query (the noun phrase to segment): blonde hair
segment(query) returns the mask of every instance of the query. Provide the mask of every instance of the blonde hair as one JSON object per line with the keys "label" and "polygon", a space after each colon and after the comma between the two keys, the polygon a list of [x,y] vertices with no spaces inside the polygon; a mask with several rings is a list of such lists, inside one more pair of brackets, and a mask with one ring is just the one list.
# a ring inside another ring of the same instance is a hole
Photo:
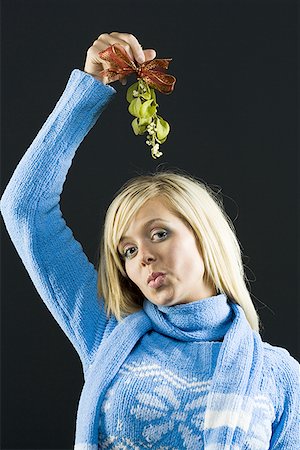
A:
{"label": "blonde hair", "polygon": [[131,220],[146,201],[158,197],[167,202],[169,209],[191,227],[196,237],[204,264],[204,282],[214,285],[217,291],[225,294],[234,302],[241,306],[252,329],[259,332],[259,318],[247,288],[240,245],[235,233],[233,223],[224,210],[223,201],[219,194],[206,184],[190,175],[171,171],[163,171],[138,176],[127,181],[116,194],[106,213],[101,242],[99,260],[97,289],[99,297],[103,297],[107,315],[113,314],[119,322],[127,315],[142,309],[144,297],[138,287],[131,282],[126,273],[123,261],[118,251],[118,245],[120,240]]}

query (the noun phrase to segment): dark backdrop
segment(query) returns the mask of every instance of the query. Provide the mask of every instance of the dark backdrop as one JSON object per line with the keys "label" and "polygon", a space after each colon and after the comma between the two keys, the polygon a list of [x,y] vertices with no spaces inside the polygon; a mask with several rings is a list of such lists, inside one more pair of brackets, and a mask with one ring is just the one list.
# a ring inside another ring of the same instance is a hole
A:
{"label": "dark backdrop", "polygon": [[[158,58],[173,57],[169,72],[177,77],[175,92],[169,96],[158,94],[159,112],[171,125],[171,133],[162,148],[164,155],[156,161],[152,159],[142,137],[133,134],[125,96],[127,87],[112,83],[119,93],[83,142],[74,159],[65,184],[61,202],[64,217],[91,260],[96,264],[100,230],[104,213],[115,191],[129,178],[159,167],[180,168],[222,189],[226,210],[234,222],[243,251],[254,302],[264,325],[263,339],[274,345],[284,347],[299,360],[297,289],[297,165],[296,149],[297,128],[296,1],[232,1],[196,0],[141,1],[2,0],[2,192],[17,164],[54,107],[66,84],[73,68],[83,69],[87,49],[101,33],[114,31],[131,32],[139,39],[144,48],[156,48]],[[42,302],[3,226],[2,233],[2,402],[2,449],[71,449],[74,439],[76,411],[83,380],[80,362],[75,351]]]}

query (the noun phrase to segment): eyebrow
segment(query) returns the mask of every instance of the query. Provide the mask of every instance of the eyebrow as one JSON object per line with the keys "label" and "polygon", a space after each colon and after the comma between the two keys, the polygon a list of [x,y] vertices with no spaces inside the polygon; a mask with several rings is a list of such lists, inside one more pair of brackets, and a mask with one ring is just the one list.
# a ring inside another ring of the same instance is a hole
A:
{"label": "eyebrow", "polygon": [[[145,228],[153,223],[157,221],[162,221],[168,223],[169,223],[171,222],[161,218],[155,218],[150,220],[144,224],[143,228]],[[131,238],[128,236],[123,236],[120,240],[119,245],[125,240]]]}

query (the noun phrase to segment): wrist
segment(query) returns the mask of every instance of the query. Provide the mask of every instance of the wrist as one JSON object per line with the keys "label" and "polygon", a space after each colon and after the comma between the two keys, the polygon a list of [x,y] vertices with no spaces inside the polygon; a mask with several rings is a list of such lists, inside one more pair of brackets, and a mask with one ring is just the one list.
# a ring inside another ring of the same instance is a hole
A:
{"label": "wrist", "polygon": [[107,85],[105,84],[109,84],[105,82],[103,77],[101,77],[98,75],[96,75],[92,73],[88,72],[85,69],[84,72],[88,74],[89,75],[90,75],[95,79],[101,82],[101,83]]}

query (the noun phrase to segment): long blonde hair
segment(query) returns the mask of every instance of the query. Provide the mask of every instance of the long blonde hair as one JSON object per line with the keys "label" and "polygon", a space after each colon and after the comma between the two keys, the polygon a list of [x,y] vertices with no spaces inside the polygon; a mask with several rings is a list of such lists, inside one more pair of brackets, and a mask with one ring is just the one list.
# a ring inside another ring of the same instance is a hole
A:
{"label": "long blonde hair", "polygon": [[127,315],[142,309],[144,297],[138,287],[131,282],[126,273],[123,261],[118,251],[118,245],[120,240],[131,220],[148,199],[160,197],[166,202],[171,211],[191,227],[195,235],[204,263],[204,281],[215,286],[216,290],[227,295],[234,302],[241,306],[252,329],[259,332],[259,318],[247,288],[241,250],[232,221],[225,212],[221,196],[205,183],[189,175],[172,171],[162,171],[138,176],[127,181],[117,192],[106,213],[101,241],[98,272],[98,295],[104,299],[107,316],[113,314],[119,321]]}

